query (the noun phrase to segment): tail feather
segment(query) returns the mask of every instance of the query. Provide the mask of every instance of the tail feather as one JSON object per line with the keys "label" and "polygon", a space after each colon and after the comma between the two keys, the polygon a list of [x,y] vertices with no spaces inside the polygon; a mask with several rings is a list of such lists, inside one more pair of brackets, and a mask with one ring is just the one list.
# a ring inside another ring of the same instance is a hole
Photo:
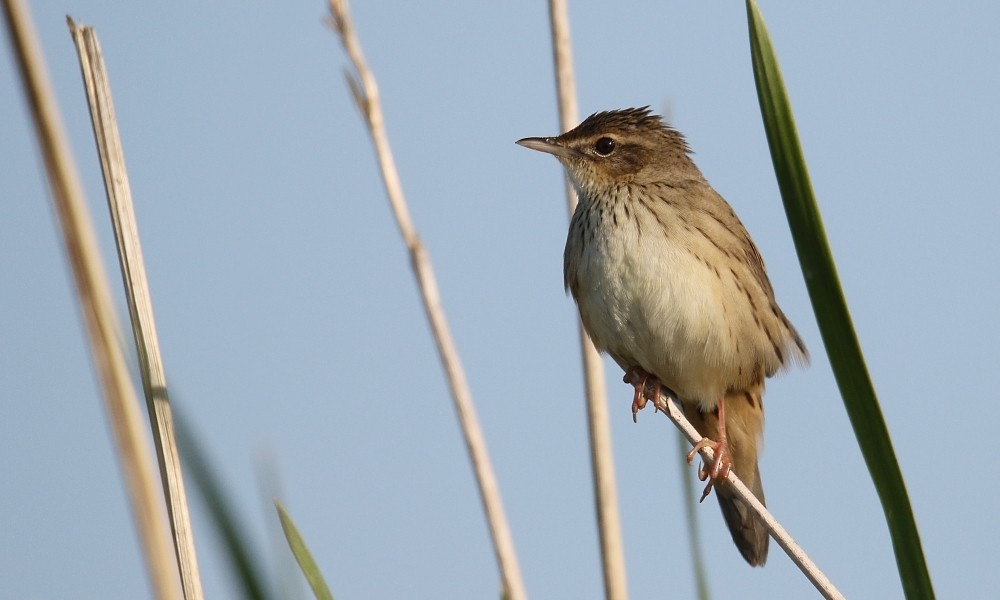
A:
{"label": "tail feather", "polygon": [[[726,428],[733,471],[753,493],[761,503],[765,503],[764,493],[758,466],[758,445],[763,429],[763,409],[762,404],[763,384],[749,390],[730,392],[725,396]],[[750,566],[763,566],[766,561],[769,544],[769,534],[763,523],[753,514],[749,506],[724,484],[715,488],[722,513],[737,548]],[[702,413],[695,404],[683,403],[685,414],[702,435],[713,440],[718,440],[718,422],[716,413]]]}
{"label": "tail feather", "polygon": [[[734,542],[744,559],[752,566],[763,566],[766,561],[769,545],[769,534],[763,523],[753,514],[749,506],[726,486],[716,486],[716,493],[721,510]],[[764,503],[764,496],[758,470],[755,464],[752,486],[748,476],[739,476],[762,504]]]}

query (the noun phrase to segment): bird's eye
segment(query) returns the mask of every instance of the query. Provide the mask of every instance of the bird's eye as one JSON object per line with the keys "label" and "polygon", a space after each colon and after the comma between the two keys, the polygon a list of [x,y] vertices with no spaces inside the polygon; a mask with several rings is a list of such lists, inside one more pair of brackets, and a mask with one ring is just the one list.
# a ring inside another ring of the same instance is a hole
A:
{"label": "bird's eye", "polygon": [[594,148],[597,153],[602,156],[608,156],[616,149],[616,143],[614,139],[607,137],[602,137],[596,141]]}

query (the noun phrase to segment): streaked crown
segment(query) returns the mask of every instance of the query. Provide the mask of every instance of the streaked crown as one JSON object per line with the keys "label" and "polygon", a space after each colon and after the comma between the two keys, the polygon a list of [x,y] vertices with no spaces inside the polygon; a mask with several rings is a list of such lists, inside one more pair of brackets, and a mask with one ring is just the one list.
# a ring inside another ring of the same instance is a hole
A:
{"label": "streaked crown", "polygon": [[682,134],[666,124],[659,115],[652,114],[648,107],[598,112],[590,116],[575,128],[557,137],[521,139],[518,144],[555,155],[564,166],[580,193],[599,193],[609,187],[630,183],[650,183],[694,178],[701,179],[701,175],[689,156],[690,150]]}

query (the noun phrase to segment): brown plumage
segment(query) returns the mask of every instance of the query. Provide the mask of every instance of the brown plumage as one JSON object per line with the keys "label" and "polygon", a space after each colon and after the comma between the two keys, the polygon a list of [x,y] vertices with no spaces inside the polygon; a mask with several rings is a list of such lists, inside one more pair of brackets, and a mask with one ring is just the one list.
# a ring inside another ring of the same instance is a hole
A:
{"label": "brown plumage", "polygon": [[[579,195],[579,203],[571,221],[564,257],[564,284],[577,303],[584,326],[597,348],[613,357],[636,387],[635,411],[645,403],[649,381],[657,390],[660,383],[674,392],[689,418],[715,450],[718,461],[707,470],[709,484],[725,481],[730,466],[763,503],[764,496],[757,463],[759,440],[762,434],[764,380],[791,362],[809,360],[804,344],[778,306],[759,251],[728,203],[710,186],[692,160],[685,138],[645,108],[596,113],[572,130],[558,137],[522,139],[519,144],[557,156]],[[751,565],[762,565],[767,558],[768,532],[725,484],[717,487],[717,497],[736,545]],[[726,414],[721,428],[717,415]]]}

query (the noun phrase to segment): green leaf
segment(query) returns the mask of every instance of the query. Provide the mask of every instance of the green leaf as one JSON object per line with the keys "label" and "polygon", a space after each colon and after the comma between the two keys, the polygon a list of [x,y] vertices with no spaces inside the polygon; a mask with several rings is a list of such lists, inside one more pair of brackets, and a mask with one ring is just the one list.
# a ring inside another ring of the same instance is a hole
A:
{"label": "green leaf", "polygon": [[677,438],[679,449],[678,455],[681,465],[680,474],[682,482],[683,501],[688,529],[690,550],[698,600],[710,600],[711,596],[708,585],[707,573],[705,565],[704,555],[701,547],[697,513],[696,494],[701,493],[696,491],[689,470],[686,455],[691,446],[685,437],[678,433]]}
{"label": "green leaf", "polygon": [[275,506],[277,510],[282,527],[290,548],[305,576],[317,600],[333,600],[333,597],[319,569],[294,523],[287,512],[279,502],[275,500]]}
{"label": "green leaf", "polygon": [[257,574],[266,572],[264,566],[251,555],[252,546],[242,532],[246,530],[238,524],[237,513],[229,499],[225,495],[219,478],[217,477],[199,443],[175,405],[174,414],[178,445],[186,469],[204,500],[211,518],[221,538],[236,580],[243,588],[243,597],[253,600],[269,600],[271,597],[266,582]]}
{"label": "green leaf", "polygon": [[779,187],[801,266],[825,346],[848,414],[883,508],[890,533],[904,592],[907,599],[934,599],[934,593],[905,485],[847,307],[812,189],[780,71],[762,16],[755,0],[747,0],[747,7],[752,60],[761,111]]}

